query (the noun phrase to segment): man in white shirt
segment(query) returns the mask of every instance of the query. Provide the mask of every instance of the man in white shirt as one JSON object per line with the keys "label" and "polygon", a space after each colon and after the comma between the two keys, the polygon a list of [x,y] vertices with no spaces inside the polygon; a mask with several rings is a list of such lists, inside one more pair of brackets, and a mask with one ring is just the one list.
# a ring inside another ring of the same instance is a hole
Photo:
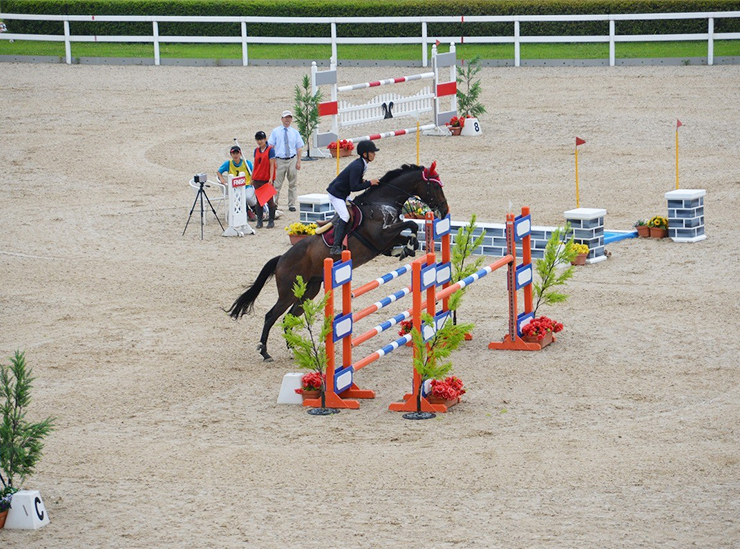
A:
{"label": "man in white shirt", "polygon": [[284,110],[281,117],[282,125],[272,130],[267,143],[275,149],[276,157],[276,177],[274,185],[277,192],[274,198],[277,207],[281,188],[286,175],[288,179],[288,207],[291,212],[296,211],[297,187],[297,176],[301,166],[301,159],[302,149],[305,144],[299,132],[291,126],[293,118],[291,111]]}

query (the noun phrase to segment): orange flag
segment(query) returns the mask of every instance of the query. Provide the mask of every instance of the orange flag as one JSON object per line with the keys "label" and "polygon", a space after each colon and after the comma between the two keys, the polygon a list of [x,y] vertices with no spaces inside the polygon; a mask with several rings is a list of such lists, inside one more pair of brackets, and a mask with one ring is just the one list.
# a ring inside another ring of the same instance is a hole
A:
{"label": "orange flag", "polygon": [[277,192],[273,185],[269,183],[266,183],[259,188],[255,190],[255,194],[258,202],[261,207],[268,202],[272,196],[276,196]]}
{"label": "orange flag", "polygon": [[586,143],[586,141],[580,138],[576,137],[576,147],[578,146]]}

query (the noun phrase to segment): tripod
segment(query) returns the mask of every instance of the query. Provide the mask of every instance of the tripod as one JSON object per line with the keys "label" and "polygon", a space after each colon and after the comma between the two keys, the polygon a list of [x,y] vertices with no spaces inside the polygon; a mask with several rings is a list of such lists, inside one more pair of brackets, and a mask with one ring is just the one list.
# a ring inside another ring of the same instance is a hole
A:
{"label": "tripod", "polygon": [[220,221],[217,214],[204,189],[204,187],[208,187],[204,181],[199,182],[200,187],[197,192],[196,196],[183,232],[183,236],[184,236],[193,212],[200,197],[200,209],[201,231],[201,240],[203,239],[205,211],[203,199],[204,197],[215,217],[221,227],[223,232],[224,228]]}

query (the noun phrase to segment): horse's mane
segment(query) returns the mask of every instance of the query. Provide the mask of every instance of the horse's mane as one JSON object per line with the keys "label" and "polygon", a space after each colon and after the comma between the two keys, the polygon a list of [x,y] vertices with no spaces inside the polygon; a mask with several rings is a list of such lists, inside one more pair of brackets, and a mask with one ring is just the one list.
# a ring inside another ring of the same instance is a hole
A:
{"label": "horse's mane", "polygon": [[387,182],[396,178],[400,176],[404,173],[408,171],[424,169],[422,168],[424,167],[411,164],[404,164],[399,168],[388,172],[383,176],[379,180],[381,184]]}
{"label": "horse's mane", "polygon": [[359,205],[363,204],[367,204],[374,194],[383,191],[383,183],[388,183],[409,172],[416,171],[424,169],[424,167],[411,164],[403,164],[400,168],[389,171],[379,179],[380,185],[370,187],[353,199],[353,202]]}

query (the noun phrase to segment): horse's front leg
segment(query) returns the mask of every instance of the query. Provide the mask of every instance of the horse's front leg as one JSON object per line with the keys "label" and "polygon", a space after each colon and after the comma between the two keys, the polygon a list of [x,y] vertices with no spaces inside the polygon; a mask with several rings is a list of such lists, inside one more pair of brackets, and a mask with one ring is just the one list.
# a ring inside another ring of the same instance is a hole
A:
{"label": "horse's front leg", "polygon": [[[390,239],[393,243],[393,247],[389,251],[387,255],[392,256],[398,256],[400,261],[407,257],[415,257],[415,251],[419,249],[418,237],[417,235],[419,228],[415,222],[411,221],[403,221],[395,224],[388,228],[389,232],[392,229],[394,236]],[[405,236],[403,232],[408,230],[410,234]]]}

